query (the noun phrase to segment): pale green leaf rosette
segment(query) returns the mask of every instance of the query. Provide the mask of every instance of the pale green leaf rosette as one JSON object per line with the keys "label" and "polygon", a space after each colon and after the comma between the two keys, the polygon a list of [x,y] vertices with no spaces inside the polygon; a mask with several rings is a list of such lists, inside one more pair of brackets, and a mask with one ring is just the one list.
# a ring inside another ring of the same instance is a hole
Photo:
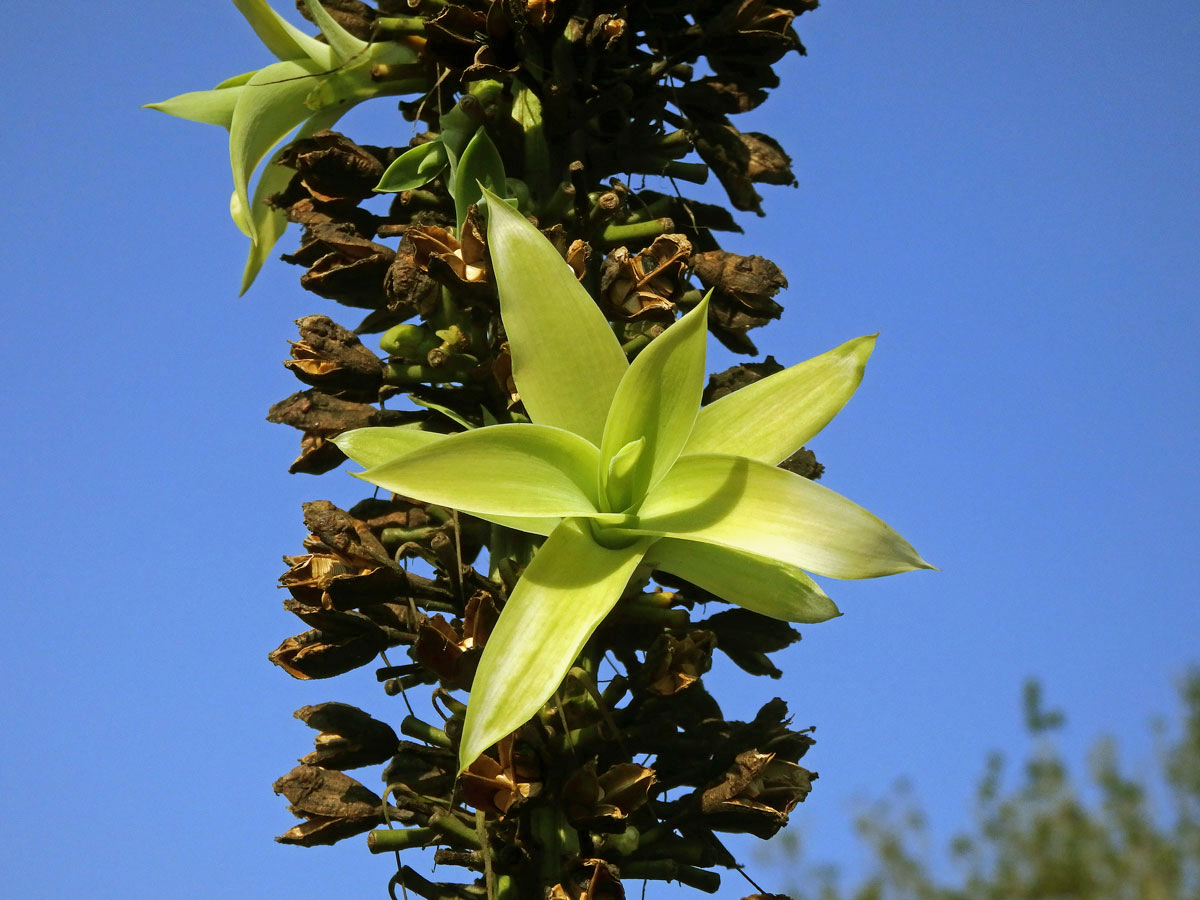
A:
{"label": "pale green leaf rosette", "polygon": [[370,75],[375,64],[403,65],[417,62],[417,53],[409,47],[391,42],[365,43],[342,28],[316,0],[304,0],[328,43],[315,40],[284,20],[263,0],[234,0],[234,4],[278,61],[248,74],[226,80],[211,91],[193,92],[146,106],[172,115],[228,128],[234,196],[229,209],[238,227],[251,238],[252,245],[243,277],[242,293],[247,289],[287,225],[286,214],[266,207],[266,199],[286,187],[291,171],[275,164],[278,155],[268,162],[251,199],[250,183],[253,173],[273,149],[301,124],[300,138],[332,126],[352,105],[372,97],[425,90],[425,78],[376,81]]}
{"label": "pale green leaf rosette", "polygon": [[929,567],[902,537],[881,520],[837,493],[775,466],[829,422],[857,387],[874,338],[860,338],[700,409],[705,367],[707,299],[668,329],[629,364],[604,316],[557,252],[529,221],[486,189],[488,242],[518,389],[534,424],[491,425],[450,436],[432,436],[410,429],[364,429],[335,439],[345,453],[368,467],[359,477],[407,496],[454,507],[497,523],[549,536],[515,587],[483,652],[474,682],[460,746],[460,769],[536,713],[558,686],[591,634],[620,597],[639,562],[680,577],[723,599],[771,617],[800,622],[822,622],[841,613],[807,571],[839,578],[866,578]]}

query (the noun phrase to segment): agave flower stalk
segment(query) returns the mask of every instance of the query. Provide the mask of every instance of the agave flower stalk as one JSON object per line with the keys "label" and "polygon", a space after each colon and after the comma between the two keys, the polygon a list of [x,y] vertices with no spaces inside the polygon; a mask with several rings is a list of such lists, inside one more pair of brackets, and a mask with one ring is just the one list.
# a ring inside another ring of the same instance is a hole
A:
{"label": "agave flower stalk", "polygon": [[[185,119],[218,125],[228,130],[234,188],[229,209],[236,224],[252,241],[243,276],[241,292],[246,292],[288,223],[286,213],[271,208],[265,200],[286,187],[294,172],[277,163],[277,156],[267,163],[251,196],[249,185],[252,173],[279,142],[300,125],[299,139],[330,127],[356,103],[379,96],[423,91],[428,83],[418,64],[418,53],[411,45],[394,41],[370,43],[358,39],[337,23],[317,0],[304,0],[327,42],[321,42],[289,24],[263,0],[234,0],[234,4],[278,61],[257,70],[225,80],[211,90],[187,93],[145,106]],[[411,73],[411,77],[377,79],[378,66]]]}
{"label": "agave flower stalk", "polygon": [[460,769],[533,716],[553,693],[595,629],[614,607],[639,565],[646,563],[691,582],[728,601],[776,618],[811,623],[839,616],[838,608],[806,572],[838,578],[867,578],[930,567],[900,535],[877,517],[829,489],[777,467],[839,412],[858,385],[875,338],[861,337],[701,408],[705,366],[707,299],[699,304],[629,362],[603,315],[551,244],[524,217],[488,191],[488,237],[503,322],[512,354],[513,376],[532,423],[496,425],[448,436],[403,428],[367,428],[334,439],[345,454],[368,468],[358,477],[397,493],[456,508],[493,522],[547,537],[514,589],[485,648],[473,684],[459,751]]}

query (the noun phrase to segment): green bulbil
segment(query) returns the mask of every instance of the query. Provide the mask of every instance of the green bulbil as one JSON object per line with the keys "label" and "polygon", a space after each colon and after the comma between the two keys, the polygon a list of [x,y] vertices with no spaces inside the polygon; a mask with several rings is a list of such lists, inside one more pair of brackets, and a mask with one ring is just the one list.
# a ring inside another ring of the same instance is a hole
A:
{"label": "green bulbil", "polygon": [[[229,209],[236,225],[250,238],[251,246],[240,289],[245,293],[287,225],[286,214],[267,205],[266,199],[286,188],[294,172],[278,163],[278,152],[267,161],[251,194],[250,177],[276,146],[299,125],[298,139],[331,127],[355,104],[379,96],[425,91],[427,78],[419,72],[417,52],[405,44],[392,42],[366,43],[343,29],[316,0],[304,0],[327,42],[321,42],[290,25],[263,0],[234,0],[234,4],[278,61],[222,82],[212,89],[184,94],[145,106],[186,119],[222,126],[228,133],[234,189]],[[412,67],[411,77],[377,80],[374,74],[382,68],[391,72]]]}
{"label": "green bulbil", "polygon": [[[518,212],[485,190],[489,214],[488,238],[516,383],[533,423],[497,425],[448,436],[397,428],[363,428],[334,438],[343,453],[368,468],[358,477],[402,495],[453,507],[489,521],[547,537],[510,597],[480,659],[460,744],[460,768],[533,716],[555,690],[595,629],[619,600],[636,569],[644,563],[685,579],[730,602],[782,620],[819,623],[840,613],[807,572],[838,578],[867,578],[932,567],[890,526],[839,494],[776,466],[822,429],[857,389],[875,337],[861,337],[700,408],[705,368],[707,298],[629,362],[605,318],[551,244]],[[462,479],[461,472],[488,472],[487,479]]]}

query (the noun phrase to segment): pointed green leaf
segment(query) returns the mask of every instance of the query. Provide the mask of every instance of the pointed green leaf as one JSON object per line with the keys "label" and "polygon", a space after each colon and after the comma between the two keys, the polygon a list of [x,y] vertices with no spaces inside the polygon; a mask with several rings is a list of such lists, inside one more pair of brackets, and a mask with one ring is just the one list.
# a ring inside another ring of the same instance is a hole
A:
{"label": "pointed green leaf", "polygon": [[572,433],[552,427],[528,424],[507,424],[452,435],[436,443],[367,470],[358,477],[402,495],[455,508],[487,518],[492,515],[514,517],[590,516],[596,514],[595,477],[598,453],[595,447]]}
{"label": "pointed green leaf", "polygon": [[[612,456],[602,468],[599,483],[599,494],[609,511],[619,511],[627,509],[633,505],[635,494],[634,489],[638,467],[646,448],[646,441],[644,437],[628,443]],[[637,493],[639,500],[642,495]]]}
{"label": "pointed green leaf", "polygon": [[[282,148],[275,153],[260,174],[249,210],[240,210],[238,195],[235,190],[231,203],[231,213],[237,226],[252,239],[243,274],[240,294],[246,294],[279,238],[283,235],[289,223],[286,211],[274,209],[266,202],[268,198],[285,190],[295,174],[295,170],[277,163],[283,152]],[[346,110],[335,108],[316,113],[297,132],[295,139],[306,138],[319,131],[333,126]]]}
{"label": "pointed green leaf", "polygon": [[875,334],[851,340],[832,350],[742,388],[701,409],[683,454],[717,453],[744,456],[774,465],[787,458],[815,435],[837,414],[857,388],[875,343]]}
{"label": "pointed green leaf", "polygon": [[552,533],[519,580],[487,642],[474,678],[460,745],[460,772],[487,748],[529,720],[554,693],[589,638],[620,597],[641,558],[646,541],[615,551],[598,546],[578,523],[567,520]]}
{"label": "pointed green leaf", "polygon": [[[407,426],[390,427],[368,427],[346,432],[331,440],[353,461],[369,469],[383,464],[418,449],[436,444],[450,435],[418,430]],[[518,530],[541,535],[549,535],[560,520],[556,517],[530,518],[475,514],[480,518],[493,523]]]}
{"label": "pointed green leaf", "polygon": [[706,298],[698,306],[656,338],[635,359],[622,378],[609,411],[600,449],[602,471],[608,473],[608,462],[631,442],[644,438],[645,446],[628,485],[603,485],[603,494],[610,502],[627,504],[610,510],[616,512],[641,499],[668,471],[685,445],[696,418],[704,386],[707,312],[708,303]]}
{"label": "pointed green leaf", "polygon": [[481,186],[501,196],[506,195],[506,177],[503,162],[497,149],[484,128],[480,126],[458,160],[452,192],[455,200],[457,222],[459,229],[465,220],[469,206],[480,201],[482,195]]}
{"label": "pointed green leaf", "polygon": [[243,89],[239,85],[211,90],[185,93],[160,102],[145,104],[143,108],[153,109],[174,116],[188,120],[217,125],[226,129],[230,128],[236,104]]}
{"label": "pointed green leaf", "polygon": [[263,0],[233,0],[235,7],[242,13],[264,45],[280,60],[291,60],[307,58],[324,68],[332,68],[334,61],[331,48],[315,39],[289,23]]}
{"label": "pointed green leaf", "polygon": [[[466,430],[473,430],[478,427],[450,407],[410,395],[409,398],[415,405],[440,413],[462,427]],[[490,424],[498,424],[494,422]]]}
{"label": "pointed green leaf", "polygon": [[305,0],[306,5],[314,20],[327,40],[329,47],[333,50],[336,64],[343,64],[354,59],[365,52],[369,45],[350,33],[334,19],[317,0]]}
{"label": "pointed green leaf", "polygon": [[680,577],[725,600],[767,616],[792,622],[813,623],[821,622],[842,615],[835,604],[813,580],[800,569],[772,559],[717,545],[668,538],[656,542],[647,553],[646,561],[657,568]]}
{"label": "pointed green leaf", "polygon": [[462,154],[478,127],[478,119],[466,110],[463,99],[460,99],[448,112],[441,116],[440,122],[441,128],[441,138],[446,144],[448,149],[456,158]]}
{"label": "pointed green leaf", "polygon": [[248,181],[252,172],[271,149],[314,112],[304,105],[304,100],[314,84],[313,78],[319,71],[319,66],[308,60],[278,62],[259,70],[243,88],[233,116],[230,132],[230,155],[237,199],[245,217],[242,223],[257,243],[253,212],[248,195]]}
{"label": "pointed green leaf", "polygon": [[514,380],[533,421],[564,428],[599,446],[609,408],[628,363],[605,317],[558,252],[523,216],[491,192],[484,192],[488,200],[488,243],[500,300],[502,317],[512,355]]}
{"label": "pointed green leaf", "polygon": [[543,202],[554,192],[554,170],[551,160],[550,151],[543,124],[543,113],[540,99],[537,94],[517,78],[512,108],[512,117],[521,127],[523,134],[524,164],[524,175],[537,198]]}
{"label": "pointed green leaf", "polygon": [[448,156],[444,145],[441,140],[433,140],[408,150],[391,163],[382,175],[378,184],[374,189],[377,192],[398,192],[418,188],[426,184],[442,172],[448,162]]}
{"label": "pointed green leaf", "polygon": [[233,76],[224,80],[215,86],[216,91],[244,85],[255,75],[258,70],[256,69],[239,75]]}
{"label": "pointed green leaf", "polygon": [[641,510],[637,531],[717,544],[771,558],[821,575],[852,579],[882,576],[919,568],[931,568],[901,536],[879,518],[840,495],[805,478],[764,463],[732,456],[683,456],[652,492]]}
{"label": "pointed green leaf", "polygon": [[365,427],[346,432],[332,438],[332,442],[351,460],[369,470],[414,451],[437,443],[451,436],[402,426],[396,427]]}

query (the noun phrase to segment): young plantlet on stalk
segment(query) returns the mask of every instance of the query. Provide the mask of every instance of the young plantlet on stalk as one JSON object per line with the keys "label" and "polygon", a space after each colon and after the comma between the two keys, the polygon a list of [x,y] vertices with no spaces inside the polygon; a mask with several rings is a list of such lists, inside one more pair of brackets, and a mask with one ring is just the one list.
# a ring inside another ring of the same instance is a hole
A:
{"label": "young plantlet on stalk", "polygon": [[364,428],[334,438],[345,455],[368,468],[358,477],[397,493],[454,508],[547,538],[510,595],[485,648],[474,679],[459,749],[459,770],[536,714],[554,693],[591,635],[620,598],[636,569],[644,563],[685,579],[730,602],[782,620],[813,623],[840,615],[836,606],[806,572],[838,578],[867,578],[932,567],[888,524],[836,493],[777,466],[828,423],[856,390],[875,338],[861,337],[700,408],[705,368],[707,300],[703,301],[629,363],[604,316],[549,241],[504,201],[486,190],[489,245],[516,386],[533,423],[495,425],[449,436],[404,428]]}
{"label": "young plantlet on stalk", "polygon": [[415,48],[396,42],[366,43],[348,32],[315,0],[303,0],[328,43],[323,43],[289,24],[263,0],[234,0],[234,4],[279,62],[223,81],[211,90],[187,93],[145,106],[185,119],[218,125],[228,130],[234,189],[229,207],[235,223],[252,241],[240,292],[245,293],[288,224],[286,212],[267,205],[266,199],[286,188],[295,171],[278,163],[278,153],[266,164],[251,197],[249,190],[250,176],[271,150],[299,125],[296,140],[332,127],[354,104],[379,96],[423,92],[429,86]]}

